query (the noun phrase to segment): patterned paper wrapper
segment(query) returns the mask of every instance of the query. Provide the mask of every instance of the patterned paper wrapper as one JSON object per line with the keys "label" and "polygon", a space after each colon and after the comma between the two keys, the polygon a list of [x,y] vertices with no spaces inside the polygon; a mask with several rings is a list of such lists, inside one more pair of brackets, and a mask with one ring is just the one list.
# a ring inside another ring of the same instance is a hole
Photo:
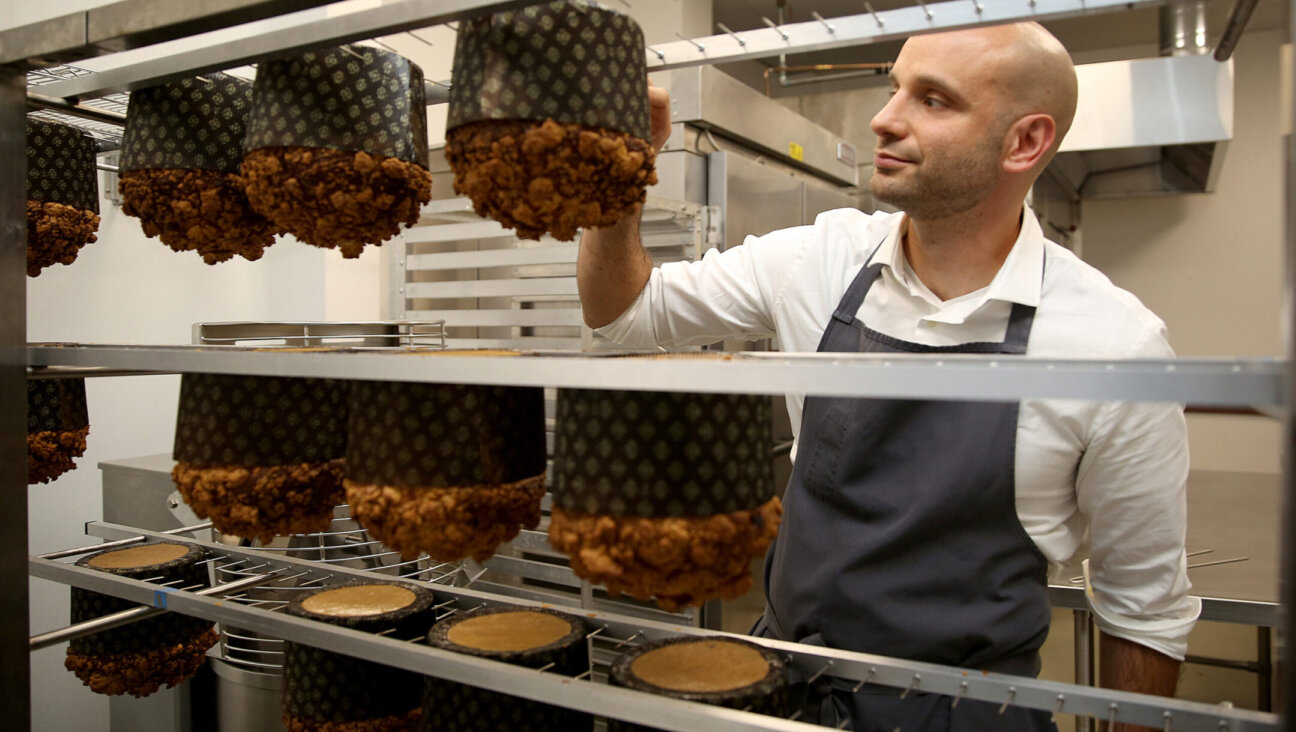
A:
{"label": "patterned paper wrapper", "polygon": [[353,482],[403,487],[448,487],[507,484],[544,473],[545,455],[542,388],[378,382],[355,382],[353,395],[347,461],[347,479]]}
{"label": "patterned paper wrapper", "polygon": [[351,45],[310,51],[299,55],[263,63],[255,80],[244,150],[248,152],[269,147],[299,147],[362,151],[428,167],[426,105],[422,71],[417,65],[397,54],[369,47]]}
{"label": "patterned paper wrapper", "polygon": [[28,117],[26,121],[27,149],[27,200],[62,204],[83,211],[99,213],[98,181],[96,165],[97,148],[93,138],[73,126]]}
{"label": "patterned paper wrapper", "polygon": [[[778,654],[765,647],[734,638],[674,637],[646,643],[625,652],[614,660],[609,670],[609,681],[611,685],[683,700],[737,709],[784,718],[788,713],[787,673],[784,663]],[[770,667],[767,675],[756,683],[728,691],[708,692],[688,692],[663,688],[638,678],[632,671],[633,663],[644,654],[675,644],[700,643],[714,643],[718,641],[756,650]],[[610,718],[608,722],[608,732],[659,732],[653,728]]]}
{"label": "patterned paper wrapper", "polygon": [[488,386],[370,382],[357,382],[354,386],[346,468],[346,493],[353,517],[377,539],[411,559],[422,552],[439,561],[454,561],[471,556],[482,562],[491,556],[498,545],[514,538],[523,526],[533,528],[538,524],[546,469],[543,390],[539,388]]}
{"label": "patterned paper wrapper", "polygon": [[27,381],[27,430],[29,434],[44,431],[72,431],[89,426],[88,412],[84,379],[32,379]]}
{"label": "patterned paper wrapper", "polygon": [[203,169],[238,174],[243,156],[243,143],[252,94],[252,83],[220,72],[200,77],[191,77],[132,92],[127,113],[120,168],[123,172],[146,169]]}
{"label": "patterned paper wrapper", "polygon": [[[206,651],[217,639],[210,621],[174,613],[166,613],[156,617],[75,639],[69,642],[66,665],[94,691],[109,695],[127,693],[137,697],[151,694],[163,685],[173,686],[191,676],[204,661]],[[115,550],[88,555],[77,561],[76,565],[134,579],[158,578],[158,584],[176,581],[169,587],[199,589],[209,585],[207,567],[199,563],[205,554],[201,548],[189,545],[187,552],[179,558],[158,564],[128,568],[105,568],[90,566],[91,560]],[[71,588],[71,622],[78,623],[136,607],[135,603],[80,588]]]}
{"label": "patterned paper wrapper", "polygon": [[48,483],[76,467],[73,459],[84,455],[89,427],[89,422],[84,379],[32,379],[27,382],[27,480],[29,485]]}
{"label": "patterned paper wrapper", "polygon": [[[456,614],[437,623],[428,634],[428,644],[437,648],[536,669],[552,665],[550,672],[573,678],[590,669],[585,627],[580,618],[548,608],[495,606]],[[590,731],[594,726],[593,716],[574,710],[512,696],[438,677],[425,677],[423,703],[423,732],[477,732],[481,730],[527,729],[547,732]],[[462,646],[449,639],[448,633],[458,623],[485,615],[518,611],[539,612],[557,617],[570,624],[571,632],[553,643],[522,651],[492,651]]]}
{"label": "patterned paper wrapper", "polygon": [[516,119],[552,120],[627,133],[646,141],[652,139],[645,79],[647,74],[643,32],[630,16],[581,0],[548,3],[480,17],[461,23],[457,38],[447,124],[449,131],[471,121]]}
{"label": "patterned paper wrapper", "polygon": [[174,459],[200,466],[267,467],[292,464],[325,462],[345,456],[347,415],[346,384],[334,380],[186,373],[182,379],[174,449]]}
{"label": "patterned paper wrapper", "polygon": [[[290,729],[313,730],[363,729],[369,732],[416,730],[421,696],[422,677],[415,673],[293,642],[284,642],[284,722]],[[338,588],[331,587],[298,595],[286,608],[290,615],[371,633],[394,631],[393,636],[402,639],[415,638],[425,633],[435,620],[433,593],[425,588],[407,583],[382,583],[396,584],[415,593],[415,600],[410,605],[390,612],[352,617],[341,617],[317,614],[302,608],[302,602],[317,594]]]}
{"label": "patterned paper wrapper", "polygon": [[177,463],[171,474],[184,500],[200,517],[209,518],[221,533],[267,542],[275,536],[323,531],[330,525],[334,507],[344,501],[342,478],[346,439],[347,405],[345,384],[334,380],[203,374],[183,375],[173,453]]}
{"label": "patterned paper wrapper", "polygon": [[565,510],[590,514],[648,517],[702,517],[756,508],[774,496],[770,399],[766,396],[599,390],[560,389],[558,393],[554,455],[554,505]]}

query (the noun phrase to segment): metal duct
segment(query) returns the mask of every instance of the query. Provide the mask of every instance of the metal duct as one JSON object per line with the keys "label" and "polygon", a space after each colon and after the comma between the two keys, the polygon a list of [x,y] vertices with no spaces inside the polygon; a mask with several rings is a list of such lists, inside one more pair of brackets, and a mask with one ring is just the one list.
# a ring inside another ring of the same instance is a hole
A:
{"label": "metal duct", "polygon": [[1200,55],[1208,52],[1207,39],[1206,4],[1205,0],[1174,0],[1160,9],[1160,56]]}

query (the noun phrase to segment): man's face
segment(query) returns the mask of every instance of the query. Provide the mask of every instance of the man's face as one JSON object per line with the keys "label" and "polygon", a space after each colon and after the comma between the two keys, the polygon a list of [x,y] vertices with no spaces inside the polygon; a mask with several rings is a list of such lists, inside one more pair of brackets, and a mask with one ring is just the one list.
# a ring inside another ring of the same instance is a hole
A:
{"label": "man's face", "polygon": [[915,220],[933,219],[969,211],[987,198],[1002,176],[1001,160],[1008,123],[994,73],[996,50],[971,33],[916,37],[905,44],[891,73],[893,92],[890,101],[873,119],[870,126],[878,136],[870,187],[873,196],[902,210]]}

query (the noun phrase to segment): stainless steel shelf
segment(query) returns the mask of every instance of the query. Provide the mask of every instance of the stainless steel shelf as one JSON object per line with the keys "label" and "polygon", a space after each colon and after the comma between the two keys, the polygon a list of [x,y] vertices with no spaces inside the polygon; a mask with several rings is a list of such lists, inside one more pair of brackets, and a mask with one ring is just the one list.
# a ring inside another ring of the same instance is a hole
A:
{"label": "stainless steel shelf", "polygon": [[647,56],[649,71],[654,71],[848,47],[902,39],[915,34],[1027,20],[1046,21],[1084,15],[1164,5],[1164,0],[949,0],[854,15],[796,23],[659,44],[649,47]]}
{"label": "stainless steel shelf", "polygon": [[[33,576],[112,595],[149,606],[163,598],[166,609],[374,661],[530,699],[666,729],[685,730],[806,730],[822,728],[789,720],[656,697],[606,685],[446,652],[404,639],[381,637],[283,615],[271,610],[179,591],[157,594],[156,585],[79,567],[67,562],[33,556],[28,563]],[[1244,732],[1279,729],[1276,715],[910,661],[785,642],[757,640],[785,654],[790,665],[807,675],[829,676],[860,684],[866,682],[997,703],[1146,725],[1160,729]],[[200,541],[192,541],[223,561],[248,565],[247,575],[280,572],[314,585],[373,577],[365,572]],[[581,611],[604,644],[613,641],[618,649],[635,642],[682,635],[726,635],[721,633],[605,613]],[[430,583],[439,604],[453,612],[483,605],[532,603],[525,599]],[[141,536],[174,541],[176,537],[113,524],[91,523],[88,528],[91,534],[112,540]]]}
{"label": "stainless steel shelf", "polygon": [[601,355],[530,352],[519,359],[472,356],[421,358],[408,352],[279,352],[223,347],[48,344],[28,346],[28,363],[30,367],[71,366],[173,372],[198,372],[372,380],[638,390],[770,394],[797,393],[828,396],[995,401],[1039,398],[1183,402],[1200,405],[1277,408],[1284,398],[1285,362],[1268,359],[1072,360],[974,356],[742,353],[729,360],[616,359]]}
{"label": "stainless steel shelf", "polygon": [[[303,10],[296,9],[319,2],[260,1],[244,0],[249,5],[276,6],[274,12],[262,12],[261,17],[280,16],[238,28],[244,32],[233,38],[223,34],[214,37],[192,36],[178,43],[121,53],[120,64],[93,74],[43,86],[40,93],[66,99],[86,99],[163,83],[170,80],[232,68],[265,59],[323,46],[334,45],[468,18],[484,13],[535,4],[538,0],[404,0],[400,2],[336,2]],[[99,55],[91,48],[64,39],[42,43],[40,38],[23,38],[24,27],[0,33],[0,62],[41,55],[47,45],[53,50],[72,49],[71,56]],[[179,5],[165,0],[127,0],[118,6],[137,6],[138,18],[151,18],[145,8]],[[97,12],[93,10],[49,21],[50,28]],[[212,24],[197,30],[215,30],[232,24]],[[216,4],[212,0],[197,6]]]}

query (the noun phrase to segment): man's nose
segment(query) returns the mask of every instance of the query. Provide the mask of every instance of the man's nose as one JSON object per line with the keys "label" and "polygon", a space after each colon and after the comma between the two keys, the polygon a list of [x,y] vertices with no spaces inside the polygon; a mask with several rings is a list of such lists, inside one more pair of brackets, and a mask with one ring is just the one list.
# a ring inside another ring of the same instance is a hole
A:
{"label": "man's nose", "polygon": [[897,92],[891,96],[888,102],[872,119],[870,123],[871,130],[880,138],[896,138],[903,137],[904,123],[899,111],[899,101],[902,93]]}

